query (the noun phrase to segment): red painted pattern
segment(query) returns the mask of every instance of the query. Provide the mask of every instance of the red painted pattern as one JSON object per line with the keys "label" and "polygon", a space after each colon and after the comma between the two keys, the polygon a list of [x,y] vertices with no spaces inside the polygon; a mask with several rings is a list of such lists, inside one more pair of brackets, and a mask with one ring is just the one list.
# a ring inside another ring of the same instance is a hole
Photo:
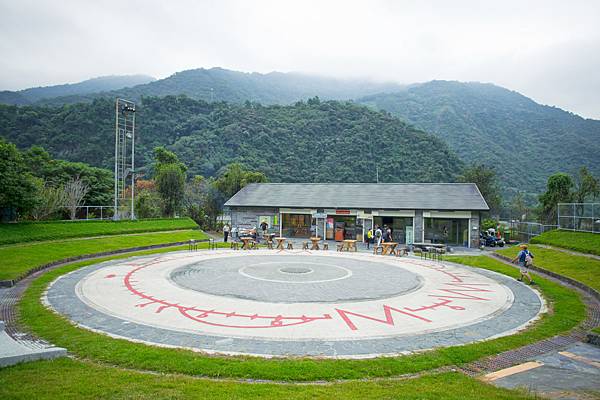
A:
{"label": "red painted pattern", "polygon": [[[175,309],[184,317],[199,323],[228,328],[271,328],[293,326],[324,320],[333,320],[331,314],[325,314],[317,316],[295,315],[267,315],[256,313],[252,314],[238,313],[234,311],[221,311],[195,306],[189,306],[171,302],[164,299],[159,299],[136,288],[137,281],[133,279],[136,272],[166,260],[163,258],[156,258],[142,265],[128,264],[134,268],[124,276],[124,285],[132,294],[141,298],[144,302],[135,306],[141,308],[153,305],[157,306],[154,312],[159,313],[166,309]],[[380,317],[338,308],[333,309],[350,330],[359,330],[357,319],[366,320],[392,326],[396,326],[399,317],[415,319],[426,324],[432,322],[431,316],[418,315],[422,313],[436,311],[440,309],[449,309],[455,311],[466,311],[465,306],[453,304],[456,300],[471,301],[489,301],[489,298],[483,297],[479,293],[488,293],[492,291],[485,288],[488,284],[464,281],[468,276],[449,271],[445,265],[431,265],[409,260],[403,260],[403,262],[435,270],[447,276],[451,279],[441,287],[427,296],[438,299],[432,303],[413,308],[409,307],[393,307],[389,305],[382,305],[383,315]],[[209,320],[212,316],[224,321],[231,318],[234,322],[228,323]],[[260,321],[258,325],[248,323],[255,320]]]}

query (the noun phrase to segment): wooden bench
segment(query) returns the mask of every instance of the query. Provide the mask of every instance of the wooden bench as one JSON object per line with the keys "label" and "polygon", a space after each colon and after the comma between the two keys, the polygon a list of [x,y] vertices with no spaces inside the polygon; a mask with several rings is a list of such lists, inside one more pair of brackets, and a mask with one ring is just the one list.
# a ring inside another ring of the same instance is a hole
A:
{"label": "wooden bench", "polygon": [[302,250],[309,250],[309,242],[303,242],[302,245]]}
{"label": "wooden bench", "polygon": [[323,250],[329,250],[328,243],[324,243],[323,246]]}
{"label": "wooden bench", "polygon": [[289,250],[293,250],[293,246],[291,242],[288,242],[287,245],[287,249]]}

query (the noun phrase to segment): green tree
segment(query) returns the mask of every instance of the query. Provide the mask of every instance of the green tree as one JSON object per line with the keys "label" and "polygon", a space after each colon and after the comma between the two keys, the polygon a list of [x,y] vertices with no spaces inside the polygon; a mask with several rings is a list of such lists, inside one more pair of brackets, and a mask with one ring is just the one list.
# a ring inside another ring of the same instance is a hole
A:
{"label": "green tree", "polygon": [[552,175],[548,178],[546,191],[541,195],[539,197],[541,208],[541,217],[546,221],[544,222],[555,224],[557,221],[557,204],[572,202],[573,198],[573,194],[572,190],[574,185],[572,177],[570,175],[563,173],[557,173]]}
{"label": "green tree", "polygon": [[150,190],[142,190],[136,194],[135,199],[135,211],[138,218],[156,218],[160,217],[163,209],[160,196],[157,192]]}
{"label": "green tree", "polygon": [[502,202],[500,191],[496,174],[494,170],[482,164],[479,165],[473,164],[464,169],[462,175],[458,177],[459,182],[470,183],[475,183],[489,206],[492,214],[499,212]]}
{"label": "green tree", "polygon": [[248,184],[253,183],[262,183],[267,182],[267,177],[261,172],[250,171],[246,169],[239,163],[228,164],[223,172],[214,182],[215,188],[219,190],[224,197],[228,199]]}
{"label": "green tree", "polygon": [[33,146],[23,153],[24,160],[34,176],[41,178],[48,186],[57,187],[63,186],[70,182],[74,177],[78,177],[89,189],[86,193],[83,201],[89,205],[110,205],[112,202],[114,189],[113,172],[107,169],[92,167],[84,163],[53,159],[47,151],[39,146]]}
{"label": "green tree", "polygon": [[185,183],[185,174],[177,164],[163,164],[157,169],[155,177],[156,186],[163,203],[163,210],[165,215],[170,217],[174,216],[179,209],[183,200]]}
{"label": "green tree", "polygon": [[590,173],[586,167],[581,167],[575,179],[575,190],[573,196],[573,200],[578,203],[583,203],[589,200],[593,200],[600,195],[600,184],[598,180]]}
{"label": "green tree", "polygon": [[158,170],[161,166],[169,164],[173,164],[179,167],[184,174],[188,170],[184,163],[181,162],[178,157],[174,152],[170,151],[160,145],[159,147],[154,148],[155,169]]}
{"label": "green tree", "polygon": [[164,214],[168,216],[173,216],[179,210],[184,197],[185,189],[185,176],[186,166],[180,161],[175,153],[167,150],[163,147],[158,147],[154,149],[155,165],[155,181],[157,190],[162,200]]}
{"label": "green tree", "polygon": [[8,143],[0,139],[0,210],[2,213],[2,220],[7,219],[12,220],[19,214],[26,213],[36,205],[38,185],[35,179],[28,169],[23,157],[14,144]]}
{"label": "green tree", "polygon": [[519,220],[527,221],[527,216],[529,209],[526,203],[525,198],[522,192],[519,192],[512,198],[511,205],[512,210],[516,212]]}

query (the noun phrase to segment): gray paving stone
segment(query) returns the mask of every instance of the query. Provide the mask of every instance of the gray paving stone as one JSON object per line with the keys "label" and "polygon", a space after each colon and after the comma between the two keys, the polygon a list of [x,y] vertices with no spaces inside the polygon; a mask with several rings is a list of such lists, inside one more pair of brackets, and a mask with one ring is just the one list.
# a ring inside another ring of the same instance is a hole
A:
{"label": "gray paving stone", "polygon": [[[354,357],[411,352],[440,347],[459,345],[489,338],[501,332],[517,328],[536,317],[542,306],[538,295],[528,287],[509,277],[489,271],[477,269],[476,272],[500,282],[513,292],[515,301],[506,309],[489,319],[443,331],[416,335],[350,340],[279,340],[225,337],[221,336],[175,331],[132,322],[125,324],[122,319],[103,313],[85,304],[75,293],[75,287],[79,281],[87,275],[106,266],[124,262],[120,260],[85,267],[60,278],[52,285],[47,294],[47,300],[54,309],[81,325],[94,329],[151,343],[200,349],[216,352],[229,352],[271,356],[280,356],[284,355],[305,356]],[[390,287],[381,288],[368,288],[366,295],[381,295]],[[323,300],[323,293],[315,289],[312,294]],[[335,296],[340,296],[344,290],[352,290],[352,286],[341,289]],[[403,274],[405,278],[414,282],[412,274]],[[354,271],[355,266],[350,263],[345,265]],[[409,284],[403,290],[410,290]],[[279,272],[273,272],[278,277]],[[256,296],[262,295],[257,291]]]}

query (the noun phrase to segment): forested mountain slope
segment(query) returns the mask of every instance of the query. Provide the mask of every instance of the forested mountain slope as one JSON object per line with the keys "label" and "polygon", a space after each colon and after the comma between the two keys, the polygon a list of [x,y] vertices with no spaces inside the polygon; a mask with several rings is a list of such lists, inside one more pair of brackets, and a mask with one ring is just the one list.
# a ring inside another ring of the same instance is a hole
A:
{"label": "forested mountain slope", "polygon": [[4,91],[0,92],[0,103],[21,105],[25,104],[29,104],[48,99],[65,96],[75,96],[126,88],[154,81],[154,78],[143,75],[126,75],[122,76],[107,76],[89,79],[78,83],[57,85],[31,88],[18,91]]}
{"label": "forested mountain slope", "polygon": [[[264,106],[254,103],[239,105],[222,102],[209,103],[188,98],[171,96],[163,98],[145,98],[138,108],[136,153],[138,162],[144,166],[151,163],[151,151],[155,146],[164,145],[176,152],[189,167],[189,173],[210,176],[216,174],[226,164],[237,161],[264,173],[274,182],[374,182],[378,165],[380,182],[452,182],[463,164],[442,140],[410,127],[396,118],[355,104],[333,101],[324,102],[314,99],[289,106]],[[114,151],[114,102],[108,99],[98,99],[93,102],[59,107],[37,106],[0,106],[0,135],[22,148],[26,148],[34,144],[42,146],[57,158],[87,162],[93,165],[111,168]]]}
{"label": "forested mountain slope", "polygon": [[467,162],[483,163],[495,167],[503,185],[506,189],[540,192],[544,187],[547,177],[556,171],[574,172],[582,166],[587,166],[595,175],[600,175],[600,121],[585,119],[555,107],[543,106],[516,92],[489,84],[445,81],[434,81],[419,85],[414,85],[400,92],[373,95],[359,99],[360,103],[385,110],[414,125],[443,139]]}
{"label": "forested mountain slope", "polygon": [[43,104],[66,104],[87,101],[101,97],[120,97],[132,100],[138,101],[144,96],[152,96],[161,97],[169,95],[185,95],[193,99],[200,99],[208,101],[223,101],[241,103],[247,101],[258,102],[264,104],[290,104],[294,102],[318,96],[322,99],[332,99],[345,100],[386,91],[402,90],[403,86],[396,84],[377,83],[361,80],[341,80],[301,74],[273,72],[267,74],[238,72],[219,68],[204,69],[200,68],[176,73],[164,79],[133,87],[109,92],[97,93],[81,96],[70,96],[44,100]]}

